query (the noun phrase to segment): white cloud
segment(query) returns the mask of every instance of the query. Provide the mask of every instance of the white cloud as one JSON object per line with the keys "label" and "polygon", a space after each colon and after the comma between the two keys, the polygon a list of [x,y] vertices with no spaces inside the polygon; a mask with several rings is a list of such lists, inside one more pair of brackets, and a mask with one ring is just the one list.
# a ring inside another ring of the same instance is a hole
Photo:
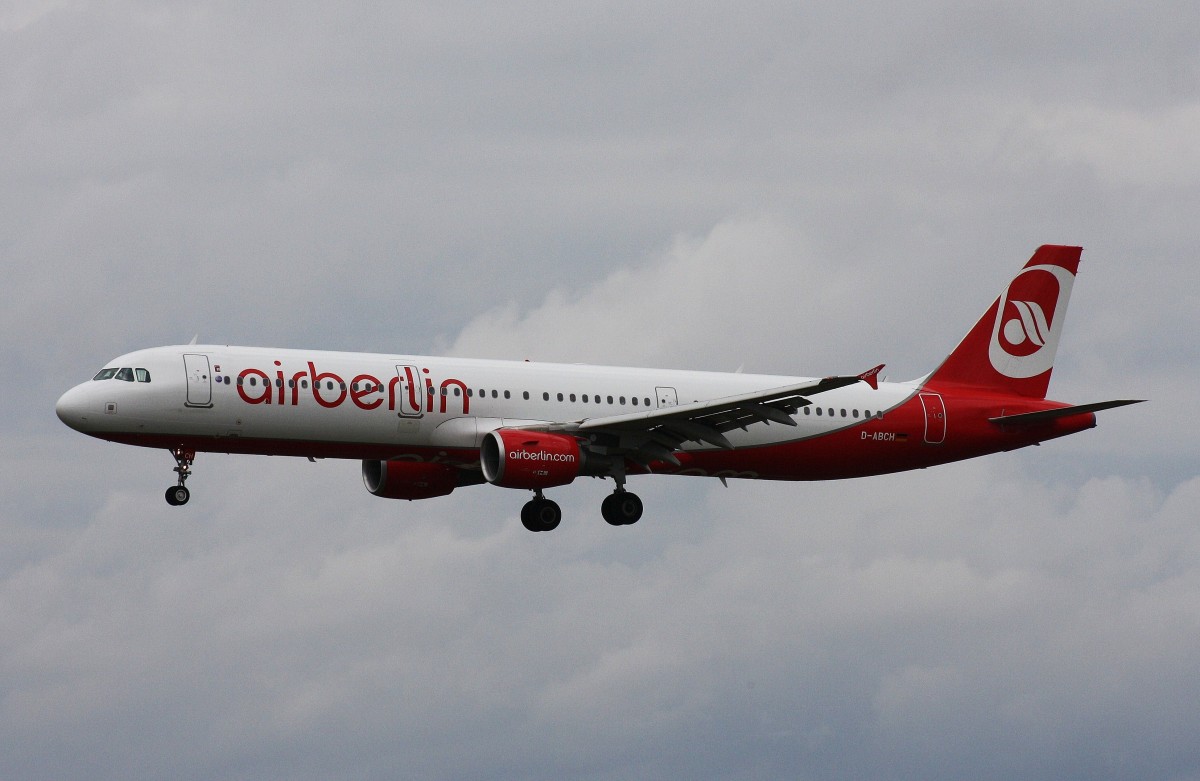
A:
{"label": "white cloud", "polygon": [[[833,362],[870,359],[845,357],[867,352],[862,343],[878,336],[880,324],[861,312],[862,302],[876,299],[882,286],[878,278],[865,278],[859,264],[838,264],[813,252],[796,230],[778,219],[763,217],[724,220],[702,238],[677,237],[666,251],[650,256],[639,267],[618,267],[579,294],[553,289],[539,305],[524,313],[515,302],[482,314],[467,325],[446,350],[451,355],[730,370],[740,367],[765,373],[821,375],[853,369]],[[885,306],[874,313],[886,317]]]}
{"label": "white cloud", "polygon": [[44,17],[67,5],[67,0],[13,0],[0,11],[0,31],[7,32],[18,32],[37,22]]}

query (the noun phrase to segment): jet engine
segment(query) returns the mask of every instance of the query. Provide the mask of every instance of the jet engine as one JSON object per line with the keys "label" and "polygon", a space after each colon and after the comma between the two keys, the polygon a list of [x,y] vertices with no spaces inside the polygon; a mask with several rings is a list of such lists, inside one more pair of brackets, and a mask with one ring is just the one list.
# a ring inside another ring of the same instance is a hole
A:
{"label": "jet engine", "polygon": [[585,458],[575,437],[562,434],[526,431],[515,429],[498,429],[488,433],[481,443],[481,465],[484,478],[490,483],[502,487],[538,490],[570,483],[583,472]]}
{"label": "jet engine", "polygon": [[459,474],[456,468],[438,463],[402,461],[363,460],[362,473],[365,486],[371,494],[384,498],[413,500],[430,498],[450,494],[459,483]]}

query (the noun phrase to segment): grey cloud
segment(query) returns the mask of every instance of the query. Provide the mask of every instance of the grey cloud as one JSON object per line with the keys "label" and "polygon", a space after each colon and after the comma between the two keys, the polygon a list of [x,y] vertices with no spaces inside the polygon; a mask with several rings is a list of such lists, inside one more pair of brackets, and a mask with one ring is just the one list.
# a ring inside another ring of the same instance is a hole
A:
{"label": "grey cloud", "polygon": [[[102,767],[169,768],[177,751],[195,776],[253,774],[255,766],[292,777],[519,775],[661,773],[681,768],[700,775],[769,775],[809,766],[815,775],[838,775],[840,767],[875,776],[897,766],[903,775],[954,775],[973,765],[985,776],[1058,777],[1064,765],[1103,775],[1169,775],[1194,761],[1190,739],[1172,721],[1195,722],[1193,599],[1198,545],[1190,511],[1195,480],[1166,496],[1120,477],[1038,490],[1019,469],[1006,473],[981,463],[949,468],[951,475],[885,478],[878,490],[863,492],[856,485],[735,487],[703,492],[701,517],[671,509],[670,495],[694,489],[652,486],[655,527],[630,555],[611,548],[611,532],[593,519],[573,519],[554,540],[535,544],[511,519],[478,536],[456,513],[503,503],[449,500],[426,505],[356,504],[330,470],[317,468],[315,493],[281,497],[274,486],[307,466],[292,464],[242,480],[218,467],[242,499],[216,502],[199,525],[163,518],[148,528],[159,497],[117,496],[57,554],[11,574],[5,581],[5,733],[21,739],[6,751],[10,773],[44,757],[51,735],[64,773],[100,739],[113,757]],[[1095,755],[1062,753],[1061,745],[1104,739]],[[949,477],[959,488],[953,495],[930,490]],[[239,504],[273,509],[245,514]]]}

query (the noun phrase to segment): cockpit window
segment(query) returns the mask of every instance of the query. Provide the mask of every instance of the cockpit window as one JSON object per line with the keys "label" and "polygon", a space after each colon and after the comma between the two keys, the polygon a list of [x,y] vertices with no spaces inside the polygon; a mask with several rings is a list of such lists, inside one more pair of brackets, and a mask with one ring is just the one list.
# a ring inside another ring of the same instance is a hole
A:
{"label": "cockpit window", "polygon": [[134,378],[132,368],[124,367],[118,370],[115,376],[115,379],[128,382],[133,382]]}
{"label": "cockpit window", "polygon": [[112,379],[117,373],[119,369],[113,368],[105,368],[98,373],[93,379],[98,381]]}
{"label": "cockpit window", "polygon": [[145,383],[149,383],[151,380],[150,374],[148,370],[144,368],[138,368],[134,369],[137,382]]}

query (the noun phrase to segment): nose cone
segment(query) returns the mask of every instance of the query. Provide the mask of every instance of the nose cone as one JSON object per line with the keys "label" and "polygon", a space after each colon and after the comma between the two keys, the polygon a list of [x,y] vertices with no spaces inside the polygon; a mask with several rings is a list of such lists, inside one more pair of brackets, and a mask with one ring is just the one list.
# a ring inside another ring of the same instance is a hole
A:
{"label": "nose cone", "polygon": [[76,386],[62,395],[57,402],[55,409],[57,415],[63,423],[78,431],[86,431],[90,411],[87,404],[86,393],[83,386]]}

